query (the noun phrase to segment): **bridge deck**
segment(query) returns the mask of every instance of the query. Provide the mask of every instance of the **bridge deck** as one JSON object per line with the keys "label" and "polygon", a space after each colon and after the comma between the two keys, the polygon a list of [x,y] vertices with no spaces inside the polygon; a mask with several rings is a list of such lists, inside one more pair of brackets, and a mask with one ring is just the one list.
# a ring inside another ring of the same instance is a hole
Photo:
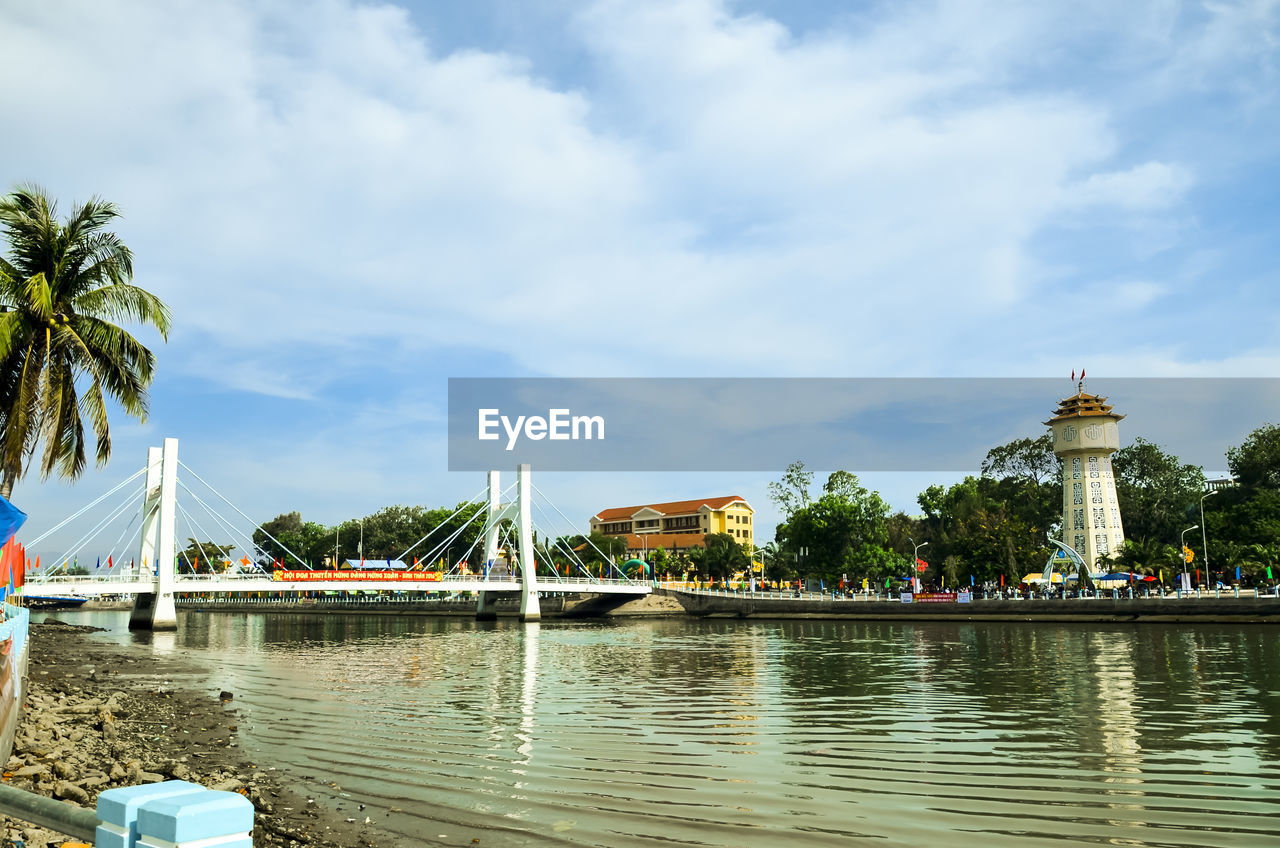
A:
{"label": "bridge deck", "polygon": [[[382,578],[329,580],[317,579],[302,581],[277,580],[255,575],[179,575],[172,586],[175,593],[267,593],[325,591],[394,591],[418,593],[461,592],[520,592],[522,582],[514,579],[488,580],[473,576],[445,576],[441,581],[406,581]],[[155,578],[127,576],[103,578],[78,576],[28,577],[24,590],[27,595],[54,594],[89,597],[113,594],[131,594],[156,592]],[[595,580],[540,576],[535,583],[539,593],[614,594],[642,595],[651,593],[651,584],[627,580]]]}

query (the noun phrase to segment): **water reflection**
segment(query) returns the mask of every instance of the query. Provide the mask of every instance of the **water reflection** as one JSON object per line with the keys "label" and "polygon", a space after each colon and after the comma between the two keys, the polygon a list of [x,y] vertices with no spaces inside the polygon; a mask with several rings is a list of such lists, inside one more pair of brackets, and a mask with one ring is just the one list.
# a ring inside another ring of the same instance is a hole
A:
{"label": "water reflection", "polygon": [[[175,648],[209,665],[211,682],[234,681],[246,741],[263,759],[331,783],[377,810],[390,825],[412,836],[435,838],[442,820],[474,825],[501,821],[517,828],[527,844],[646,845],[674,841],[700,845],[841,844],[865,836],[892,845],[996,846],[1088,842],[1179,846],[1268,844],[1280,803],[1277,750],[1279,642],[1270,628],[809,621],[765,622],[673,620],[526,625],[421,616],[182,615]],[[157,651],[154,640],[137,644],[138,651]]]}

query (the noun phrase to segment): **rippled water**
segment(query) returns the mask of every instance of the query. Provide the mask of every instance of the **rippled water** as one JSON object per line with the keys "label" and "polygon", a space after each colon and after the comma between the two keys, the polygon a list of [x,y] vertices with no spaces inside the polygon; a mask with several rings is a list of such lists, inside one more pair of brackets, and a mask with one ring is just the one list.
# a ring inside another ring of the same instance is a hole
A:
{"label": "rippled water", "polygon": [[188,652],[209,668],[208,686],[235,690],[245,745],[262,761],[309,777],[310,792],[333,782],[390,828],[426,841],[480,824],[511,829],[501,844],[762,846],[785,845],[1019,846],[1093,843],[1140,846],[1274,846],[1280,843],[1280,631],[1268,626],[1088,626],[1053,624],[691,620],[515,623],[413,617],[183,614],[178,634],[123,634],[128,614],[78,614],[77,618],[120,629],[100,636],[135,645],[139,652]]}

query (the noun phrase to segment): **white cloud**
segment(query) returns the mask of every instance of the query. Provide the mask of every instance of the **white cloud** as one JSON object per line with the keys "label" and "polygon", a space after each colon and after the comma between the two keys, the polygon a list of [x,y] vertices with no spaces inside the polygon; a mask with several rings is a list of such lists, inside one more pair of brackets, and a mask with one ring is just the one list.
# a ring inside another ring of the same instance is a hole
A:
{"label": "white cloud", "polygon": [[1130,210],[1147,210],[1166,209],[1180,201],[1191,185],[1190,175],[1182,168],[1158,162],[1147,162],[1124,171],[1092,174],[1077,186],[1068,189],[1069,205],[1090,206],[1105,206]]}
{"label": "white cloud", "polygon": [[[177,324],[161,367],[234,392],[333,404],[343,385],[361,381],[390,405],[405,403],[404,374],[415,375],[419,394],[444,381],[435,357],[460,348],[530,373],[592,376],[920,375],[1058,373],[1064,354],[1049,335],[1059,292],[1111,279],[1126,322],[1107,354],[1125,374],[1175,372],[1189,353],[1138,320],[1198,280],[1140,263],[1179,246],[1213,152],[1184,146],[1158,150],[1133,113],[1176,101],[1191,78],[1217,92],[1238,85],[1265,101],[1274,49],[1275,3],[1216,4],[1199,17],[1179,4],[1044,4],[947,2],[891,5],[799,35],[779,22],[714,1],[588,4],[561,34],[589,57],[571,85],[551,85],[526,58],[486,46],[459,49],[430,41],[405,10],[333,0],[307,6],[253,2],[87,3],[10,5],[0,12],[8,66],[42,71],[0,76],[0,109],[30,129],[0,138],[11,181],[37,179],[67,201],[96,191],[124,207],[122,234],[138,255],[138,279],[173,304]],[[295,469],[346,442],[336,435],[298,444]],[[263,444],[288,442],[299,421],[263,422]],[[352,488],[375,488],[378,475],[349,468]],[[1246,366],[1273,356],[1269,346],[1246,359],[1210,358]],[[178,420],[157,397],[157,418]],[[1233,64],[1231,40],[1248,45]]]}

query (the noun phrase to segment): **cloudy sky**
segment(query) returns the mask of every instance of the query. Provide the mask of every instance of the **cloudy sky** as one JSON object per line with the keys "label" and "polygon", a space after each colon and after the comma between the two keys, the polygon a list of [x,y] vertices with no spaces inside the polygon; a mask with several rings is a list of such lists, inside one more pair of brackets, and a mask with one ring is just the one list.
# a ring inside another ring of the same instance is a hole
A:
{"label": "cloudy sky", "polygon": [[[1280,373],[1276,315],[1280,109],[1276,108],[1280,6],[1275,0],[1195,2],[849,2],[801,0],[358,2],[0,2],[0,189],[35,181],[68,206],[95,193],[120,204],[118,232],[137,254],[136,280],[173,306],[174,333],[158,350],[160,368],[147,425],[115,418],[113,462],[74,485],[28,478],[13,492],[32,537],[142,466],[147,445],[176,435],[184,462],[258,520],[291,510],[327,524],[396,503],[449,504],[482,488],[481,475],[446,472],[446,378],[479,376],[814,377],[1063,377],[1084,364],[1092,376],[1270,376]],[[764,475],[563,474],[542,476],[538,485],[575,520],[606,506],[736,492],[754,502],[770,527]],[[907,509],[929,476],[866,477]]]}

